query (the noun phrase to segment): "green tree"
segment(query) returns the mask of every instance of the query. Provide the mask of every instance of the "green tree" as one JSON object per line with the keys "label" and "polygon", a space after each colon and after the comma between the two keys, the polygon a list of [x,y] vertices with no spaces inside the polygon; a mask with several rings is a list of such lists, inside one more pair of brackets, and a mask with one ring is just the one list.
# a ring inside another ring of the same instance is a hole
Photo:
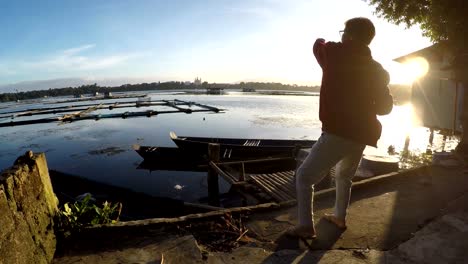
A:
{"label": "green tree", "polygon": [[432,41],[437,42],[445,40],[449,43],[450,49],[458,53],[468,51],[468,6],[465,0],[364,0],[371,4],[375,9],[376,14],[393,23],[397,24],[404,24],[408,27],[415,25],[419,25],[423,31],[423,35],[429,37]]}
{"label": "green tree", "polygon": [[[467,0],[364,0],[374,7],[376,14],[393,23],[397,24],[404,24],[408,27],[418,25],[422,30],[423,35],[428,37],[435,43],[439,43],[443,42],[448,50],[454,56],[451,65],[454,71],[456,80],[462,82],[465,88],[468,89],[468,5]],[[468,117],[463,120],[464,132],[460,143],[457,149],[468,155]],[[464,116],[468,116],[468,94],[466,91],[464,94]]]}

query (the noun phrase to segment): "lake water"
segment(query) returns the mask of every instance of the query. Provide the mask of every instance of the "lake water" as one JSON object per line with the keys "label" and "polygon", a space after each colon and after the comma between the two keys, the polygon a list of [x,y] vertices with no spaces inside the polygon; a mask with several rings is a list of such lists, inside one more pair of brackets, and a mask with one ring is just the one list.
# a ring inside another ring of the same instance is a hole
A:
{"label": "lake water", "polygon": [[[177,171],[147,171],[136,168],[143,160],[132,148],[133,144],[176,147],[169,137],[169,131],[174,131],[177,135],[215,137],[294,139],[317,139],[321,133],[321,124],[318,118],[319,97],[310,95],[265,95],[231,91],[224,95],[199,95],[176,93],[150,93],[152,100],[169,100],[176,99],[195,102],[226,109],[224,113],[163,114],[149,118],[107,119],[60,124],[54,123],[0,128],[0,170],[10,167],[18,156],[29,150],[36,152],[45,152],[49,168],[71,174],[157,196],[176,198],[191,202],[197,202],[201,198],[207,196],[206,173]],[[396,151],[401,151],[407,135],[410,135],[410,150],[417,152],[427,150],[429,135],[428,129],[418,126],[410,105],[395,106],[391,114],[380,118],[383,125],[382,137],[377,148],[368,147],[364,153],[375,155],[386,155],[389,144],[395,146]],[[449,138],[444,145],[442,136],[436,134],[432,148],[449,150],[455,147],[456,139]],[[0,104],[0,114],[9,110],[42,106],[40,102],[28,105],[10,104]],[[101,113],[135,111],[135,108],[109,110],[100,110]],[[230,186],[220,178],[220,192],[226,192]],[[141,108],[137,111],[146,110],[150,108]],[[151,107],[157,110],[162,107]]]}

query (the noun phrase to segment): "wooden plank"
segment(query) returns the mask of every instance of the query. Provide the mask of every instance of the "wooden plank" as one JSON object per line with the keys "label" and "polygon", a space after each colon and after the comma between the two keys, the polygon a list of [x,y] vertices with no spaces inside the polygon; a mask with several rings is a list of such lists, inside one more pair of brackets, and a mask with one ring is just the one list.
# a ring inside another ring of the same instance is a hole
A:
{"label": "wooden plank", "polygon": [[246,140],[246,142],[242,145],[247,146],[259,146],[259,145],[261,141],[259,140]]}
{"label": "wooden plank", "polygon": [[220,175],[227,181],[231,184],[235,184],[239,182],[233,177],[233,176],[228,173],[225,172],[220,168],[214,162],[210,161],[209,163],[210,167],[211,167],[215,170],[216,170],[219,175]]}
{"label": "wooden plank", "polygon": [[290,173],[282,172],[282,175],[284,179],[291,182],[295,185],[296,179],[292,173]]}
{"label": "wooden plank", "polygon": [[272,158],[260,159],[250,160],[238,161],[220,162],[216,164],[221,165],[228,165],[239,164],[244,163],[242,164],[254,163],[258,163],[272,161],[277,161],[290,160],[293,158],[287,157],[281,157],[279,158]]}
{"label": "wooden plank", "polygon": [[262,189],[269,195],[274,199],[276,199],[278,201],[282,201],[284,200],[283,197],[282,197],[278,195],[268,187],[263,185],[257,178],[251,178],[251,179],[256,185]]}
{"label": "wooden plank", "polygon": [[281,172],[277,172],[273,174],[275,175],[274,176],[278,179],[285,183],[292,183],[293,181],[294,180],[285,173]]}
{"label": "wooden plank", "polygon": [[[295,184],[294,180],[291,176],[286,173],[279,172],[275,172],[277,173],[268,174],[267,173],[268,177],[274,178],[279,180],[285,184],[289,184],[293,185]],[[260,174],[252,174],[249,176],[254,177]]]}
{"label": "wooden plank", "polygon": [[271,184],[276,185],[285,184],[285,182],[281,181],[283,180],[279,178],[274,174],[257,174],[256,178],[257,177],[259,177],[265,180],[270,182]]}
{"label": "wooden plank", "polygon": [[286,195],[280,192],[273,186],[260,177],[251,178],[254,180],[259,184],[262,185],[259,187],[262,187],[267,190],[271,193],[273,193],[281,199],[280,201],[283,201],[286,197]]}
{"label": "wooden plank", "polygon": [[285,192],[284,192],[280,189],[276,188],[278,187],[272,184],[267,180],[261,177],[257,177],[256,179],[265,186],[269,188],[267,189],[270,189],[270,191],[275,192],[278,196],[282,197],[282,200],[287,200],[289,199],[289,195]]}
{"label": "wooden plank", "polygon": [[292,182],[295,182],[295,178],[293,172],[294,171],[288,171],[284,172],[277,172],[281,174],[279,175],[282,175],[282,177]]}
{"label": "wooden plank", "polygon": [[[293,184],[292,182],[285,179],[280,176],[278,176],[274,179],[280,184],[281,184],[287,188],[289,192],[295,193],[295,189]],[[269,177],[271,176],[269,175],[268,175]]]}
{"label": "wooden plank", "polygon": [[285,180],[279,176],[277,175],[263,175],[261,176],[267,180],[271,177],[272,178],[272,182],[279,186],[277,187],[279,188],[286,192],[288,195],[292,196],[296,193],[295,189],[291,183]]}
{"label": "wooden plank", "polygon": [[262,174],[258,177],[269,184],[278,190],[282,191],[286,196],[290,197],[294,197],[295,191],[287,188],[287,184],[285,184],[277,182],[271,180],[271,176],[263,174]]}
{"label": "wooden plank", "polygon": [[291,195],[289,194],[277,185],[273,184],[267,179],[261,177],[259,178],[258,178],[260,182],[262,182],[265,184],[269,185],[272,190],[273,190],[282,197],[282,200],[285,201],[290,199]]}

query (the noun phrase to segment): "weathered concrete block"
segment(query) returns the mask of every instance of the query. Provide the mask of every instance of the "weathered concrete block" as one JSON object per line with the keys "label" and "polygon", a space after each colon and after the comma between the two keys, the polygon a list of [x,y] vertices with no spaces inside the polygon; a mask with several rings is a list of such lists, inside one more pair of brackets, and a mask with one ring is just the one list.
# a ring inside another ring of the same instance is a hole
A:
{"label": "weathered concrete block", "polygon": [[[4,186],[0,185],[0,229],[1,227],[0,236],[0,242],[6,240],[6,237],[15,229],[14,224],[13,217],[8,204],[7,198],[5,194]],[[1,248],[1,243],[0,246]]]}
{"label": "weathered concrete block", "polygon": [[4,260],[7,263],[51,263],[55,252],[56,240],[53,228],[54,224],[53,219],[58,211],[58,200],[53,191],[44,154],[39,154],[33,155],[31,151],[18,158],[13,167],[2,172],[0,176],[0,224],[1,228],[0,237],[0,260]]}

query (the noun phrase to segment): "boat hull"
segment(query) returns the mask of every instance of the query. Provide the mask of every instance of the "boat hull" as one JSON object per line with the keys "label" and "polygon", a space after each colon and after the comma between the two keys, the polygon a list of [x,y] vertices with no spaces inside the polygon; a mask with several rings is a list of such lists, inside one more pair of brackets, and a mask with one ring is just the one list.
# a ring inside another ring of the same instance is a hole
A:
{"label": "boat hull", "polygon": [[193,155],[206,157],[208,152],[208,144],[220,144],[220,159],[225,160],[234,160],[257,159],[273,157],[294,157],[299,149],[304,148],[310,148],[317,141],[309,140],[285,140],[263,139],[246,139],[224,138],[213,138],[191,137],[179,137],[174,134],[176,133],[171,133],[171,138],[176,145],[182,150]]}

